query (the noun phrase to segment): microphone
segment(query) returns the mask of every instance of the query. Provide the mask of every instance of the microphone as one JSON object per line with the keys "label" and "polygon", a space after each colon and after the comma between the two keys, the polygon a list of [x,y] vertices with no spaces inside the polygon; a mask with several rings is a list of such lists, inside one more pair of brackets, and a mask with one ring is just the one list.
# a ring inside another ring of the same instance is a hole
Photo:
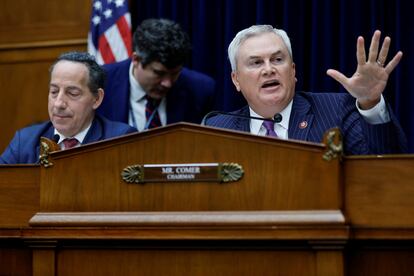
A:
{"label": "microphone", "polygon": [[52,139],[54,142],[58,143],[60,139],[60,135],[59,134],[55,134]]}
{"label": "microphone", "polygon": [[282,120],[282,115],[279,113],[278,113],[274,115],[273,119],[275,123],[280,123]]}
{"label": "microphone", "polygon": [[248,119],[255,119],[265,121],[270,121],[274,123],[280,123],[282,120],[282,115],[278,113],[272,118],[274,119],[264,118],[258,117],[245,115],[239,114],[235,114],[230,112],[220,111],[211,111],[204,116],[202,120],[201,125],[205,125],[207,119],[216,115],[225,115],[243,118]]}

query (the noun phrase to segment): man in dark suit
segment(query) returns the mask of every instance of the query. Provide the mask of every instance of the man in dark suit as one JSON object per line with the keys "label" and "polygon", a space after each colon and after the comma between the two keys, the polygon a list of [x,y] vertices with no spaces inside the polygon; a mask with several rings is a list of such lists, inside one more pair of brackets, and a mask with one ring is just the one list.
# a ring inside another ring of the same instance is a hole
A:
{"label": "man in dark suit", "polygon": [[215,80],[203,74],[183,67],[184,62],[189,54],[191,47],[188,36],[177,23],[164,19],[147,19],[142,22],[133,35],[134,47],[132,58],[124,61],[104,66],[108,77],[105,88],[105,99],[97,112],[110,119],[127,123],[141,131],[146,129],[181,121],[200,123],[204,115],[213,109],[215,94]]}
{"label": "man in dark suit", "polygon": [[[248,106],[234,112],[235,115],[219,115],[205,119],[207,125],[249,132],[253,134],[278,136],[283,139],[296,139],[321,143],[325,131],[333,127],[339,127],[344,137],[345,154],[376,154],[405,152],[407,147],[405,135],[390,108],[385,102],[382,93],[385,88],[389,75],[400,61],[403,54],[399,51],[388,64],[384,66],[388,53],[390,38],[386,37],[379,52],[380,31],[376,31],[372,39],[368,59],[366,57],[363,38],[359,37],[357,43],[357,56],[358,66],[356,72],[351,78],[347,78],[340,72],[330,69],[326,73],[342,84],[349,93],[311,93],[295,92],[295,65],[293,61],[290,41],[285,31],[266,25],[255,25],[238,33],[229,46],[228,53],[232,68],[232,80],[237,90],[241,92],[248,102]],[[236,115],[242,115],[249,117],[274,118],[277,113],[280,121],[269,125],[261,120],[237,117]]]}
{"label": "man in dark suit", "polygon": [[104,95],[103,87],[105,78],[105,74],[102,68],[96,63],[94,58],[87,53],[71,52],[61,55],[51,68],[48,102],[48,109],[50,121],[25,128],[17,131],[13,139],[0,158],[0,164],[36,163],[39,157],[40,137],[46,137],[55,140],[63,149],[122,135],[137,130],[126,124],[110,121],[100,116],[95,116],[95,111],[102,102]]}

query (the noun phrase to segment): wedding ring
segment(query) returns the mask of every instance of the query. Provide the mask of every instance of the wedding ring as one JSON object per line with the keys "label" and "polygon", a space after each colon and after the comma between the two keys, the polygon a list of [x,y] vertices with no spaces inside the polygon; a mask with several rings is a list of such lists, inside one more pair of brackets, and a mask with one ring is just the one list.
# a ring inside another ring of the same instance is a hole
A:
{"label": "wedding ring", "polygon": [[378,60],[376,61],[379,66],[384,67],[384,63]]}

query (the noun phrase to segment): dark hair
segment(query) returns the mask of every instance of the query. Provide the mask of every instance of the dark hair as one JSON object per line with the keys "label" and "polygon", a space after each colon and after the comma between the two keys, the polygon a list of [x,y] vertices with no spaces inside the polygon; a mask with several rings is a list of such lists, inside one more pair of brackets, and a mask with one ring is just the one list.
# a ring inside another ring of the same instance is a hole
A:
{"label": "dark hair", "polygon": [[179,24],[167,19],[145,19],[137,28],[133,37],[134,49],[141,60],[142,65],[145,66],[152,62],[156,61],[159,62],[170,69],[178,66],[183,65],[191,50],[191,46],[189,38],[186,32],[183,31]]}
{"label": "dark hair", "polygon": [[60,61],[69,61],[81,63],[85,65],[88,69],[89,73],[89,79],[88,86],[92,93],[98,93],[98,89],[104,87],[105,81],[105,72],[101,66],[96,62],[95,57],[85,52],[79,52],[73,51],[75,52],[69,52],[61,54],[52,65],[50,68],[50,72],[52,72],[56,64]]}

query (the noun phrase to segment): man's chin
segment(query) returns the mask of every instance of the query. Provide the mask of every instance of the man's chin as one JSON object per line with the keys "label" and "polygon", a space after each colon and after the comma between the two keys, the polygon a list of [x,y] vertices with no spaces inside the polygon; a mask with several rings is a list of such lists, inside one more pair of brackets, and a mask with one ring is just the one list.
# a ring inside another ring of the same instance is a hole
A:
{"label": "man's chin", "polygon": [[169,90],[153,90],[148,93],[148,96],[154,99],[158,99],[159,100],[165,97]]}
{"label": "man's chin", "polygon": [[58,123],[54,122],[52,122],[53,126],[58,132],[67,137],[71,137],[72,136],[72,132],[71,129],[69,129],[66,125],[62,125]]}

